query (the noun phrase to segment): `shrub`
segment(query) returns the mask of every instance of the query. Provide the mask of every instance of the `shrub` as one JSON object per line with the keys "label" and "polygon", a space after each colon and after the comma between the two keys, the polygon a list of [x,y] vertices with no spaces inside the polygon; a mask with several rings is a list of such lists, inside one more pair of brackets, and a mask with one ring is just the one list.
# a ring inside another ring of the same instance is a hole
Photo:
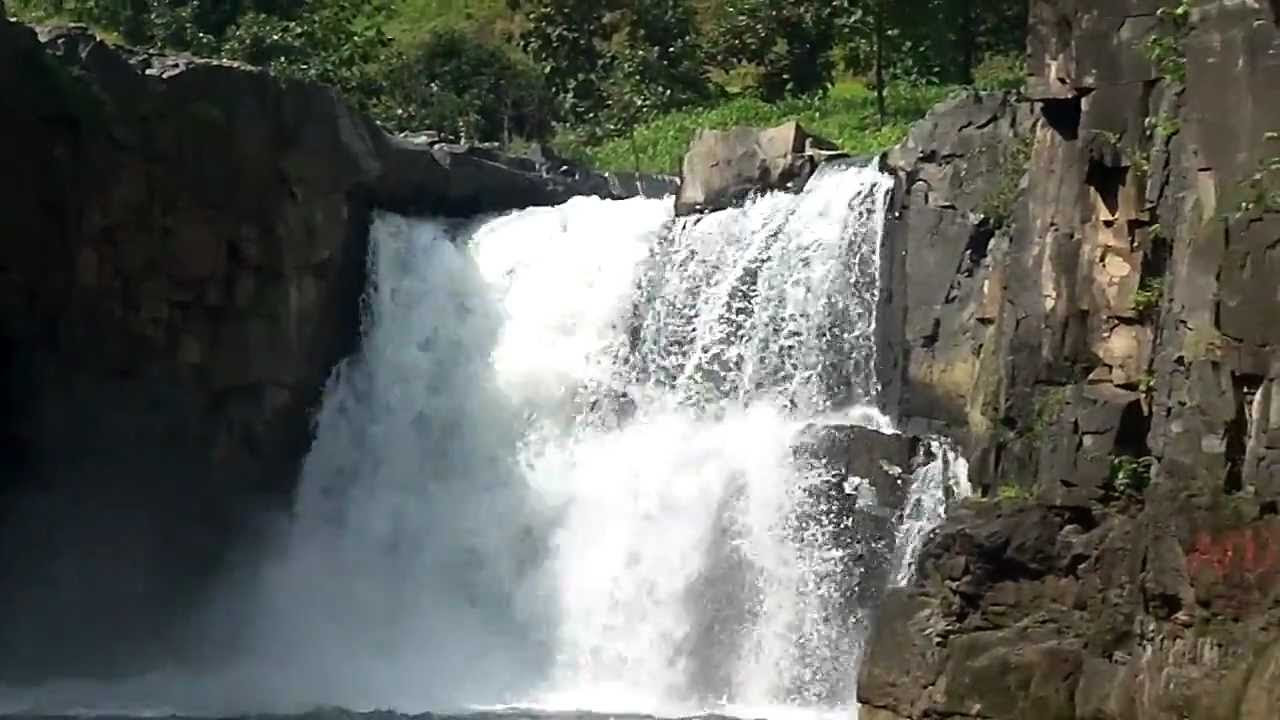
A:
{"label": "shrub", "polygon": [[1155,277],[1142,278],[1139,288],[1135,292],[1133,300],[1133,310],[1141,316],[1148,316],[1158,309],[1163,298],[1164,286],[1163,278]]}
{"label": "shrub", "polygon": [[1026,73],[1026,62],[1024,56],[1010,53],[997,53],[987,55],[973,70],[973,86],[980,90],[997,92],[1004,91],[1021,91],[1025,85]]}
{"label": "shrub", "polygon": [[1139,496],[1143,493],[1150,484],[1152,473],[1155,463],[1155,459],[1149,456],[1141,458],[1121,455],[1112,458],[1109,479],[1112,486],[1121,494]]}
{"label": "shrub", "polygon": [[430,34],[406,51],[399,53],[384,74],[382,93],[375,103],[374,112],[383,123],[395,129],[434,129],[452,133],[477,141],[510,143],[514,138],[544,139],[550,135],[552,100],[541,76],[527,60],[510,50],[475,38],[455,29],[446,29]]}
{"label": "shrub", "polygon": [[1027,502],[1033,499],[1033,494],[1031,490],[1014,484],[1006,484],[999,487],[997,491],[997,499],[1003,502]]}

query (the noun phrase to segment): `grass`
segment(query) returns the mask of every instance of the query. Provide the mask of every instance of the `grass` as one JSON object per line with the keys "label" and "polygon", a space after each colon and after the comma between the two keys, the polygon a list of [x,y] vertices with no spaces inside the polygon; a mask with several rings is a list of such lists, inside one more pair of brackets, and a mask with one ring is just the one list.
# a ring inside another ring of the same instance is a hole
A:
{"label": "grass", "polygon": [[941,86],[900,85],[891,87],[887,93],[888,117],[885,126],[879,126],[874,91],[854,80],[838,83],[826,96],[785,100],[771,104],[750,96],[736,96],[714,105],[677,111],[638,126],[634,133],[634,154],[632,137],[624,136],[596,145],[583,145],[563,134],[554,145],[565,154],[583,159],[599,169],[630,171],[639,166],[640,171],[656,173],[676,173],[691,140],[700,128],[725,129],[737,126],[770,127],[796,119],[808,130],[834,142],[843,150],[855,155],[875,154],[904,140],[910,124],[923,116],[928,109],[952,92],[953,88]]}
{"label": "grass", "polygon": [[508,7],[506,0],[395,0],[385,18],[384,29],[392,38],[402,43],[412,43],[441,28],[468,28],[491,40],[503,31],[511,29],[516,14]]}

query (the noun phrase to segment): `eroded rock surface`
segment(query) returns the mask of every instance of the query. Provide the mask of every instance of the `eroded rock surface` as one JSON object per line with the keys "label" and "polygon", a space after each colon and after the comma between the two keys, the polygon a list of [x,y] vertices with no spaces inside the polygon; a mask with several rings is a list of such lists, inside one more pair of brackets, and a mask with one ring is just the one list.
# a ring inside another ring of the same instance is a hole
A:
{"label": "eroded rock surface", "polygon": [[1028,97],[965,97],[939,109],[885,163],[900,179],[895,218],[888,231],[883,331],[896,348],[881,366],[906,425],[942,426],[967,443],[973,481],[988,499],[960,506],[926,546],[915,585],[890,593],[862,671],[859,694],[870,718],[1058,718],[1077,720],[1253,720],[1280,716],[1275,684],[1280,631],[1280,504],[1274,389],[1280,370],[1280,309],[1274,251],[1280,243],[1280,207],[1256,191],[1268,181],[1260,168],[1280,155],[1280,39],[1273,2],[1193,1],[1182,62],[1153,65],[1144,48],[1148,38],[1177,31],[1160,19],[1157,0],[1033,0]]}

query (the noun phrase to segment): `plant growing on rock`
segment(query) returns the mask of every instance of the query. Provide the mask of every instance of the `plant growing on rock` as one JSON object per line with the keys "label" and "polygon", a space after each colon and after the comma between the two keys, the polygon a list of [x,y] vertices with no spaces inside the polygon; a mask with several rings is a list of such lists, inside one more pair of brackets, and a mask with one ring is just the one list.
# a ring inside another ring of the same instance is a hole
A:
{"label": "plant growing on rock", "polygon": [[1137,386],[1139,392],[1145,395],[1149,395],[1154,389],[1156,380],[1155,376],[1151,371],[1147,371],[1139,378]]}
{"label": "plant growing on rock", "polygon": [[1119,494],[1134,496],[1141,496],[1150,484],[1156,460],[1151,456],[1139,457],[1120,455],[1112,458],[1108,482]]}
{"label": "plant growing on rock", "polygon": [[1160,74],[1171,81],[1181,84],[1186,81],[1186,69],[1185,40],[1190,31],[1191,8],[1189,0],[1178,0],[1175,4],[1164,6],[1157,11],[1157,26],[1146,41],[1143,48],[1146,56]]}
{"label": "plant growing on rock", "polygon": [[1032,154],[1034,141],[1032,137],[1025,136],[1008,145],[1001,154],[1001,171],[997,185],[987,196],[979,206],[978,212],[989,220],[994,227],[1001,228],[1008,224],[1011,219],[1021,191],[1021,183],[1028,170]]}
{"label": "plant growing on rock", "polygon": [[986,56],[973,70],[973,86],[979,90],[996,92],[1005,91],[1022,91],[1026,81],[1026,60],[1023,55],[1010,53],[994,53]]}
{"label": "plant growing on rock", "polygon": [[1148,317],[1158,309],[1162,301],[1164,293],[1164,279],[1159,277],[1145,277],[1141,282],[1133,297],[1133,309],[1139,316]]}
{"label": "plant growing on rock", "polygon": [[1036,396],[1034,406],[1034,414],[1025,434],[1027,438],[1033,441],[1039,441],[1058,421],[1067,403],[1067,387],[1056,386],[1042,389]]}
{"label": "plant growing on rock", "polygon": [[1158,137],[1169,138],[1181,131],[1181,120],[1175,115],[1167,112],[1163,112],[1156,116],[1148,117],[1144,123],[1146,130]]}
{"label": "plant growing on rock", "polygon": [[[1240,198],[1236,208],[1238,213],[1248,213],[1256,210],[1264,212],[1280,212],[1280,148],[1265,155],[1258,163],[1254,171],[1239,184]],[[1273,147],[1280,142],[1280,132],[1272,131],[1264,134],[1264,142]]]}
{"label": "plant growing on rock", "polygon": [[1034,497],[1033,492],[1028,488],[1010,483],[999,486],[997,490],[996,495],[996,499],[1002,502],[1009,502],[1014,503],[1031,501]]}

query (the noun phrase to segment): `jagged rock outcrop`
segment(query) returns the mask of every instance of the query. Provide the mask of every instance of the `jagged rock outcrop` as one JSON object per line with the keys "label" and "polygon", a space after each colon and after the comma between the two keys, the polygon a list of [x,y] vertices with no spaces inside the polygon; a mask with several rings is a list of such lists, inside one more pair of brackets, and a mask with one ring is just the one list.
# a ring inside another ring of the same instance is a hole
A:
{"label": "jagged rock outcrop", "polygon": [[0,384],[0,683],[39,679],[49,673],[125,673],[181,658],[169,632],[242,543],[254,543],[288,502],[310,434],[309,416],[333,367],[357,342],[369,219],[374,207],[464,215],[561,201],[575,194],[628,195],[652,183],[640,178],[615,178],[473,148],[390,137],[323,86],[281,81],[247,66],[112,48],[80,28],[35,30],[0,19]]}
{"label": "jagged rock outcrop", "polygon": [[764,129],[739,127],[724,131],[702,130],[693,140],[683,160],[681,181],[676,203],[676,214],[683,215],[728,208],[740,203],[752,192],[771,190],[797,191],[803,188],[819,162],[838,153],[832,143],[809,133],[797,122],[792,121],[774,128]]}
{"label": "jagged rock outcrop", "polygon": [[[906,423],[945,428],[968,444],[973,479],[988,499],[960,506],[926,546],[917,583],[889,595],[864,664],[859,690],[865,718],[1058,718],[1078,720],[1256,720],[1280,716],[1280,476],[1275,465],[1280,412],[1272,391],[1280,372],[1280,297],[1275,292],[1280,221],[1273,167],[1280,156],[1280,36],[1274,3],[1207,0],[1190,3],[1189,23],[1183,30],[1155,0],[1033,0],[1027,98],[969,97],[940,108],[885,163],[900,179],[895,220],[888,231],[884,331],[897,350],[881,367]],[[1184,52],[1153,64],[1149,38]]]}

